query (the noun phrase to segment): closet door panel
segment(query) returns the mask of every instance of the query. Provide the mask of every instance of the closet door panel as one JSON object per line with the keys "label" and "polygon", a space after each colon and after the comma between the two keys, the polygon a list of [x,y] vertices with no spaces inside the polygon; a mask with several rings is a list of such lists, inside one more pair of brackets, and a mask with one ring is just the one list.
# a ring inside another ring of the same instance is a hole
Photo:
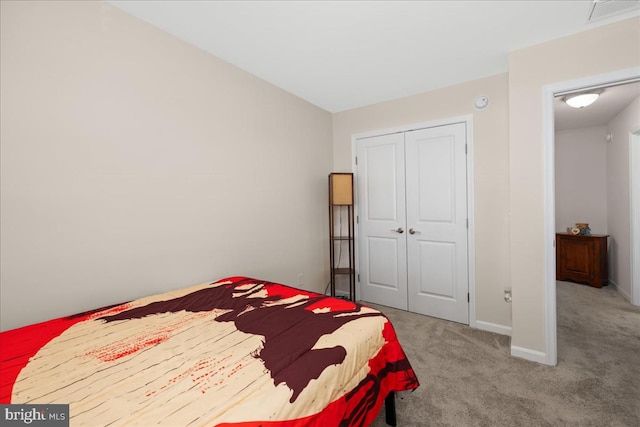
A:
{"label": "closet door panel", "polygon": [[417,247],[419,251],[417,258],[419,259],[419,278],[417,282],[420,287],[417,289],[418,295],[429,296],[434,296],[446,299],[455,299],[456,291],[456,249],[455,244],[448,242],[443,242],[425,241],[423,240],[418,242]]}
{"label": "closet door panel", "polygon": [[373,237],[369,237],[367,251],[369,256],[369,260],[385,260],[385,262],[369,262],[367,272],[367,282],[371,286],[375,286],[382,287],[397,291],[401,284],[398,281],[398,254],[399,250],[398,245],[398,239],[394,239]]}
{"label": "closet door panel", "polygon": [[412,150],[417,151],[417,164],[420,165],[415,172],[418,174],[415,188],[413,188],[412,196],[417,198],[416,207],[416,220],[425,225],[430,224],[440,225],[444,223],[452,223],[455,219],[455,159],[454,146],[451,135],[440,138],[427,138],[416,143]]}
{"label": "closet door panel", "polygon": [[467,208],[466,203],[466,129],[463,123],[406,132],[406,179],[407,225],[408,302],[410,311],[468,324]]}
{"label": "closet door panel", "polygon": [[407,299],[406,216],[405,183],[404,163],[405,159],[403,134],[392,134],[358,140],[356,144],[358,162],[357,167],[357,179],[359,230],[358,238],[360,287],[362,300],[406,310],[408,306]]}

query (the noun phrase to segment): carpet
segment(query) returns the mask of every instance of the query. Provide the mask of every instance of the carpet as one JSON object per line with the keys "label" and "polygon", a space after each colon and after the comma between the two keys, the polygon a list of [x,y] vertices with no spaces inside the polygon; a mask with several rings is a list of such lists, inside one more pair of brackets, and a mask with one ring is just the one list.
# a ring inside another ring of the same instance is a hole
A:
{"label": "carpet", "polygon": [[[640,427],[640,308],[632,305],[610,286],[600,289],[567,282],[557,282],[557,302],[558,366],[552,367],[510,356],[510,337],[475,329],[459,324],[377,305],[391,320],[421,383],[417,390],[396,401],[398,426],[603,426]],[[384,408],[371,426],[384,427]]]}

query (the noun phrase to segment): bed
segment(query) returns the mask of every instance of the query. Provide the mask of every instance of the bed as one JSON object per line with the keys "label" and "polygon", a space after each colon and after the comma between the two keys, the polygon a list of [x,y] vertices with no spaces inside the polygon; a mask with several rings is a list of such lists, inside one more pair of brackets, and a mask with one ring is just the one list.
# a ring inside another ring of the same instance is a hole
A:
{"label": "bed", "polygon": [[418,381],[389,321],[381,312],[363,305],[245,276],[224,279],[0,333],[0,403],[45,404],[69,404],[71,426],[99,425],[240,426],[366,426],[374,420],[386,401],[388,424],[394,424],[393,393],[418,388]]}

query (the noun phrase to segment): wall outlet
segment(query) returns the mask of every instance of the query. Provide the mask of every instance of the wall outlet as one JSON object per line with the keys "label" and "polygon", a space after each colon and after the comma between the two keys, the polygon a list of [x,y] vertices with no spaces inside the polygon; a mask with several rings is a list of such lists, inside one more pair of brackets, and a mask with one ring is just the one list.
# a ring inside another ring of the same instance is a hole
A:
{"label": "wall outlet", "polygon": [[303,273],[299,273],[297,276],[297,285],[301,287],[305,286],[304,285],[304,277]]}
{"label": "wall outlet", "polygon": [[511,290],[509,289],[505,289],[504,292],[504,298],[505,302],[512,302],[512,297]]}

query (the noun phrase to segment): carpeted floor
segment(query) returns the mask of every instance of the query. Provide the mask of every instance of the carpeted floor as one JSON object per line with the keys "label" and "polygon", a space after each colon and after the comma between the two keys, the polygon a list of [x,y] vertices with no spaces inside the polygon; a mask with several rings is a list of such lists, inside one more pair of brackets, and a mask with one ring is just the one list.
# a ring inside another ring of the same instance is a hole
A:
{"label": "carpeted floor", "polygon": [[[558,366],[550,367],[510,356],[510,337],[473,329],[463,325],[380,306],[375,306],[390,318],[421,383],[418,389],[397,400],[398,426],[537,426],[623,426],[640,427],[640,307],[633,306],[610,286],[601,289],[565,282],[557,282],[558,329]],[[371,426],[384,427],[384,408]]]}

